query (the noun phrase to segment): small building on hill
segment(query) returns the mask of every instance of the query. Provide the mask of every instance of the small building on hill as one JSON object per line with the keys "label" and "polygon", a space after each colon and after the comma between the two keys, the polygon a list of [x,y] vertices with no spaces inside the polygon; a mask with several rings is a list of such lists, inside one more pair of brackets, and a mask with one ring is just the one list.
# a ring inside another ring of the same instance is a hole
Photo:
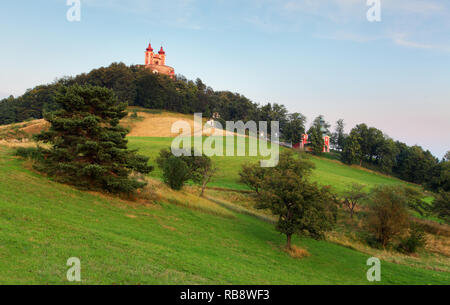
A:
{"label": "small building on hill", "polygon": [[145,68],[149,69],[154,73],[167,75],[173,79],[175,78],[175,72],[174,68],[166,65],[166,54],[162,46],[157,54],[152,47],[150,42],[145,53]]}
{"label": "small building on hill", "polygon": [[[310,145],[312,143],[309,141],[309,137],[308,134],[303,134],[302,137],[302,141],[299,143],[294,144],[293,147],[295,149],[303,151],[312,151],[312,149]],[[324,145],[323,150],[322,152],[326,153],[330,153],[330,137],[327,135],[323,135]]]}

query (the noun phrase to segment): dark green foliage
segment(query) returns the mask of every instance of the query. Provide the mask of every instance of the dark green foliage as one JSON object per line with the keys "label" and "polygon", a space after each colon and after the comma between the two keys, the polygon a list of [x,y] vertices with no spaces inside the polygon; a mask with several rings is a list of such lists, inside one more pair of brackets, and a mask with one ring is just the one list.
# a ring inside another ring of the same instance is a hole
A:
{"label": "dark green foliage", "polygon": [[419,225],[414,223],[412,223],[408,234],[406,237],[402,238],[397,246],[398,251],[406,254],[410,254],[414,253],[420,248],[424,247],[426,243],[426,238],[424,229]]}
{"label": "dark green foliage", "polygon": [[16,150],[15,155],[18,156],[19,156],[23,158],[36,161],[41,160],[42,160],[42,154],[43,152],[41,148],[37,147],[30,147],[26,148],[24,147],[20,147]]}
{"label": "dark green foliage", "polygon": [[344,121],[345,120],[341,119],[336,122],[336,128],[330,139],[331,144],[333,148],[341,152],[344,148],[347,135],[345,133],[344,128],[345,126]]}
{"label": "dark green foliage", "polygon": [[368,246],[375,249],[383,249],[383,246],[379,239],[373,234],[366,232],[362,232],[361,234],[363,238],[362,240],[365,241]]}
{"label": "dark green foliage", "polygon": [[56,110],[58,106],[55,100],[55,95],[61,85],[57,83],[48,85],[38,86],[33,89],[29,90],[23,95],[17,98],[11,97],[0,101],[0,125],[4,124],[8,124],[25,121],[29,119],[41,119],[46,111],[47,112]]}
{"label": "dark green foliage", "polygon": [[290,142],[294,144],[301,142],[302,138],[302,136],[305,132],[305,127],[306,117],[299,113],[288,114],[286,123],[283,127],[283,136],[284,140]]}
{"label": "dark green foliage", "polygon": [[410,147],[403,143],[395,142],[376,128],[369,127],[365,124],[359,124],[353,129],[345,140],[343,150],[341,156],[341,160],[347,164],[357,164],[385,173],[394,175],[404,180],[415,183],[425,185],[431,190],[436,191],[450,187],[450,173],[448,163],[444,160],[440,162],[428,151],[424,151],[421,147],[417,146]]}
{"label": "dark green foliage", "polygon": [[[215,111],[221,114],[220,122],[231,121],[280,121],[280,140],[297,144],[305,130],[304,125],[306,118],[298,113],[289,114],[285,106],[278,104],[259,105],[239,94],[226,91],[215,91],[198,79],[194,82],[180,76],[173,80],[163,75],[156,75],[147,69],[136,66],[127,66],[122,63],[114,63],[109,66],[93,70],[89,73],[76,76],[63,78],[51,84],[35,87],[18,98],[10,97],[0,101],[0,125],[42,118],[45,113],[56,110],[60,107],[55,100],[55,94],[61,86],[80,85],[91,85],[102,86],[113,90],[121,101],[126,101],[130,105],[156,109],[161,109],[183,113],[202,112],[205,117],[210,117]],[[338,120],[338,126],[331,140],[334,148],[342,151],[342,161],[348,164],[359,164],[384,173],[393,174],[404,180],[425,185],[431,190],[436,191],[442,190],[449,191],[450,183],[448,162],[444,163],[445,159],[440,163],[428,152],[419,147],[409,147],[405,144],[391,140],[378,129],[362,124],[357,125],[347,138],[343,132],[343,122]],[[323,145],[322,133],[329,134],[329,126],[320,115],[313,123],[320,126],[321,136],[317,127],[310,133],[314,154],[321,154]]]}
{"label": "dark green foliage", "polygon": [[360,136],[356,133],[352,131],[348,137],[346,138],[345,143],[341,157],[343,162],[350,165],[353,164],[362,162],[362,153],[360,143],[359,145],[360,140]]}
{"label": "dark green foliage", "polygon": [[287,239],[287,248],[291,248],[291,238],[293,234],[297,234],[309,236],[318,239],[324,237],[324,232],[330,230],[336,218],[336,208],[333,204],[333,196],[328,187],[319,187],[317,184],[309,182],[307,178],[310,174],[313,166],[310,162],[301,157],[296,158],[291,151],[281,153],[278,166],[267,170],[259,194],[260,203],[258,208],[263,209],[270,209],[273,214],[279,217],[276,228],[280,232],[286,235]]}
{"label": "dark green foliage", "polygon": [[446,161],[450,161],[450,151],[447,151],[443,159],[444,163]]}
{"label": "dark green foliage", "polygon": [[[197,156],[196,155],[194,150],[188,151],[184,151],[180,157],[176,157],[182,161],[186,165],[188,172],[185,176],[184,173],[180,178],[180,180],[175,183],[171,183],[169,179],[177,180],[177,178],[169,178],[176,171],[171,167],[167,167],[168,160],[174,157],[172,153],[169,149],[162,149],[156,161],[159,167],[163,170],[166,183],[173,188],[172,185],[174,184],[178,187],[178,183],[182,183],[181,187],[175,189],[179,190],[188,180],[192,180],[195,184],[200,184],[202,189],[201,196],[204,196],[204,190],[216,171],[211,158],[205,155]],[[184,168],[179,161],[178,163],[172,162],[174,167],[177,164]],[[180,169],[181,173],[182,169]]]}
{"label": "dark green foliage", "polygon": [[316,155],[318,155],[322,154],[324,146],[324,142],[323,135],[321,131],[321,127],[316,125],[314,125],[309,129],[308,133],[310,142],[310,146],[312,149],[312,153]]}
{"label": "dark green foliage", "polygon": [[257,164],[244,164],[243,163],[241,172],[239,173],[240,177],[240,182],[241,182],[246,185],[257,193],[259,193],[260,188],[264,178],[266,172],[269,169],[261,167],[259,163],[255,163]]}
{"label": "dark green foliage", "polygon": [[51,144],[51,148],[43,151],[43,160],[35,165],[37,169],[46,173],[61,182],[92,190],[103,190],[113,193],[130,193],[139,188],[144,187],[146,183],[130,177],[132,171],[144,174],[149,173],[153,168],[147,164],[148,158],[136,155],[135,151],[128,150],[126,136],[127,130],[119,126],[119,121],[127,115],[126,110],[127,104],[119,102],[113,91],[105,88],[90,86],[81,86],[75,85],[70,87],[62,87],[56,97],[60,110],[47,114],[45,118],[51,125],[50,129],[36,136],[36,140]]}
{"label": "dark green foliage", "polygon": [[450,192],[440,192],[435,200],[434,200],[432,209],[434,213],[436,213],[439,217],[443,219],[448,223],[450,223]]}
{"label": "dark green foliage", "polygon": [[431,206],[426,202],[422,199],[426,196],[423,193],[416,188],[408,186],[403,186],[405,187],[402,187],[405,197],[407,206],[418,213],[423,216],[428,216],[431,211]]}
{"label": "dark green foliage", "polygon": [[450,192],[450,161],[444,159],[443,161],[437,164],[431,168],[428,174],[428,178],[426,184],[427,188],[433,191],[437,191]]}
{"label": "dark green foliage", "polygon": [[122,63],[114,63],[109,66],[93,70],[89,73],[76,76],[63,78],[50,85],[36,87],[17,99],[13,97],[0,101],[0,125],[23,121],[29,118],[42,118],[45,112],[55,111],[59,107],[54,100],[55,93],[60,86],[83,85],[101,86],[114,90],[120,101],[127,102],[131,106],[139,106],[154,109],[161,109],[183,113],[202,112],[205,118],[216,112],[220,113],[222,124],[226,121],[279,121],[282,140],[295,142],[304,131],[304,122],[306,118],[299,113],[289,114],[287,110],[283,105],[275,104],[269,104],[261,106],[251,101],[243,95],[226,91],[215,91],[208,87],[199,79],[191,81],[179,75],[175,81],[164,75],[156,75],[149,70],[136,66],[127,66]]}
{"label": "dark green foliage", "polygon": [[322,154],[324,147],[324,137],[325,135],[329,136],[330,134],[329,128],[330,126],[325,120],[323,116],[319,115],[314,121],[312,125],[308,131],[308,134],[310,143],[310,147],[313,154],[318,155]]}
{"label": "dark green foliage", "polygon": [[430,178],[430,173],[433,168],[438,164],[438,160],[428,151],[424,151],[421,147],[417,146],[409,147],[399,144],[400,146],[399,150],[400,152],[397,158],[396,163],[396,167],[394,167],[394,172],[402,179],[415,183],[419,184],[423,184],[427,182]]}
{"label": "dark green foliage", "polygon": [[180,158],[176,157],[172,155],[164,161],[162,168],[163,172],[163,178],[165,183],[171,188],[175,190],[181,190],[184,185],[190,178],[190,170],[187,164]]}

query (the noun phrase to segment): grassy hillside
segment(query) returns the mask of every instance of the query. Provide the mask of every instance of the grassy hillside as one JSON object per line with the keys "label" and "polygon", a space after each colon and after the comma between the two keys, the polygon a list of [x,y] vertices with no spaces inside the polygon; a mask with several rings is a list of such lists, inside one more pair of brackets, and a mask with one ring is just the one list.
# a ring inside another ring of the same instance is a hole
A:
{"label": "grassy hillside", "polygon": [[[279,284],[368,284],[366,277],[368,255],[324,241],[319,242],[308,239],[296,239],[294,243],[307,249],[312,256],[300,260],[294,259],[280,250],[285,241],[271,225],[249,216],[234,214],[233,218],[205,213],[172,204],[162,203],[154,204],[129,202],[96,194],[79,191],[67,186],[55,183],[25,168],[22,161],[12,156],[10,150],[0,146],[0,284],[66,284],[66,262],[69,257],[81,258],[83,284]],[[449,273],[437,272],[382,262],[382,284],[447,284],[450,280]]]}
{"label": "grassy hillside", "polygon": [[[358,167],[352,167],[345,165],[338,161],[325,158],[312,157],[311,159],[316,166],[313,176],[314,180],[324,185],[331,185],[339,192],[343,192],[350,183],[361,183],[371,187],[380,184],[399,184],[406,183],[398,179],[380,174]],[[211,182],[210,186],[243,190],[247,189],[246,186],[239,183],[239,173],[243,164],[250,162],[257,163],[261,158],[257,157],[213,157],[214,161],[220,170]],[[169,148],[174,138],[129,137],[129,146],[134,149],[139,149],[140,153],[150,157],[153,161],[157,157],[160,150],[164,148]],[[157,168],[150,176],[160,178],[162,173]]]}

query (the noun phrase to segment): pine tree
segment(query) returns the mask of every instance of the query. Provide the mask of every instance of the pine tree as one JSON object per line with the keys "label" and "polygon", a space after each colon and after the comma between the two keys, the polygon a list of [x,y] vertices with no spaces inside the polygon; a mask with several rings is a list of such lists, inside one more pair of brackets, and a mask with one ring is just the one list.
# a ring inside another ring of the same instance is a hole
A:
{"label": "pine tree", "polygon": [[308,133],[311,145],[312,151],[312,153],[316,155],[320,155],[323,151],[324,145],[324,141],[323,136],[320,125],[315,124],[309,129]]}
{"label": "pine tree", "polygon": [[331,139],[331,143],[336,150],[342,151],[345,145],[345,139],[346,137],[344,129],[345,124],[343,119],[339,119],[336,123],[336,128],[334,133],[332,134]]}
{"label": "pine tree", "polygon": [[50,129],[36,136],[36,140],[51,144],[51,148],[43,151],[43,161],[35,165],[37,169],[50,175],[58,181],[86,189],[95,190],[103,190],[113,193],[131,193],[137,189],[145,186],[145,182],[129,176],[133,171],[143,174],[149,173],[153,168],[148,165],[148,158],[137,155],[135,151],[128,150],[126,136],[128,131],[119,125],[119,121],[127,115],[126,109],[127,103],[120,103],[112,90],[100,87],[75,85],[70,87],[62,87],[56,97],[56,101],[62,109],[46,115],[46,119],[51,125]]}
{"label": "pine tree", "polygon": [[359,143],[360,138],[358,134],[353,132],[352,132],[348,138],[347,136],[341,158],[344,163],[351,165],[351,164],[360,163],[362,162],[362,153],[361,148]]}

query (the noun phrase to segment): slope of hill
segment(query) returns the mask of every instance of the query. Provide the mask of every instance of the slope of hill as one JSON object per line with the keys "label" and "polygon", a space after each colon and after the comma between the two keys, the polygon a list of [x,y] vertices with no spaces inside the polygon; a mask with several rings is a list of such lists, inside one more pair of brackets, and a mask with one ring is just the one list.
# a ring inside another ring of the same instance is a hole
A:
{"label": "slope of hill", "polygon": [[[180,135],[171,133],[171,127],[174,122],[182,120],[186,122],[193,128],[193,116],[163,111],[148,110],[131,106],[129,116],[121,123],[130,129],[129,140],[130,147],[139,150],[141,154],[149,156],[153,163],[161,149],[170,147],[174,137]],[[370,187],[381,184],[405,184],[406,182],[356,166],[347,166],[338,161],[324,158],[311,157],[316,166],[313,176],[314,180],[325,185],[333,185],[337,192],[342,192],[352,183],[361,183]],[[247,190],[247,187],[239,183],[239,172],[243,163],[260,161],[260,157],[213,157],[220,170],[209,186],[241,190]],[[0,126],[0,140],[6,139],[27,138],[39,132],[48,126],[42,119],[33,121],[4,126]],[[161,173],[157,167],[150,175],[155,178],[161,178]],[[136,111],[137,117],[132,117],[132,111]],[[231,136],[236,135],[228,132],[224,135]],[[197,129],[196,134],[200,134]]]}
{"label": "slope of hill", "polygon": [[[77,257],[81,260],[83,284],[366,284],[367,260],[369,256],[347,248],[326,242],[307,239],[295,239],[295,243],[306,249],[312,255],[300,260],[292,258],[281,250],[285,240],[269,224],[249,216],[233,213],[233,217],[214,215],[162,202],[151,204],[143,202],[129,202],[99,194],[83,192],[54,182],[25,168],[22,161],[12,156],[10,150],[0,146],[0,284],[66,284],[67,258]],[[382,261],[382,284],[447,284],[450,280],[450,273],[418,269]]]}
{"label": "slope of hill", "polygon": [[[364,184],[370,187],[381,184],[403,184],[407,183],[398,179],[380,174],[354,166],[352,167],[342,164],[341,162],[324,158],[311,157],[311,159],[316,166],[313,175],[314,180],[324,185],[333,185],[337,192],[342,192],[352,183],[359,183]],[[220,170],[213,179],[210,186],[242,190],[247,190],[248,188],[239,182],[239,173],[244,163],[255,163],[263,158],[257,157],[236,157],[213,157],[214,162]],[[150,137],[129,137],[129,146],[133,149],[139,149],[140,153],[150,157],[154,161],[162,148],[170,148],[173,138],[168,138],[158,137],[154,138]],[[160,178],[162,174],[158,168],[150,176]]]}
{"label": "slope of hill", "polygon": [[[194,116],[192,115],[181,114],[172,112],[152,110],[136,107],[129,107],[133,112],[130,113],[128,117],[122,120],[122,125],[128,127],[130,130],[129,136],[134,137],[175,137],[180,135],[185,136],[192,136],[211,135],[214,131],[214,135],[220,132],[225,136],[232,136],[236,134],[234,133],[218,129],[204,128],[207,119],[203,118],[203,126],[195,126],[194,121]],[[172,133],[172,125],[181,121],[188,123],[192,132],[184,132]]]}

